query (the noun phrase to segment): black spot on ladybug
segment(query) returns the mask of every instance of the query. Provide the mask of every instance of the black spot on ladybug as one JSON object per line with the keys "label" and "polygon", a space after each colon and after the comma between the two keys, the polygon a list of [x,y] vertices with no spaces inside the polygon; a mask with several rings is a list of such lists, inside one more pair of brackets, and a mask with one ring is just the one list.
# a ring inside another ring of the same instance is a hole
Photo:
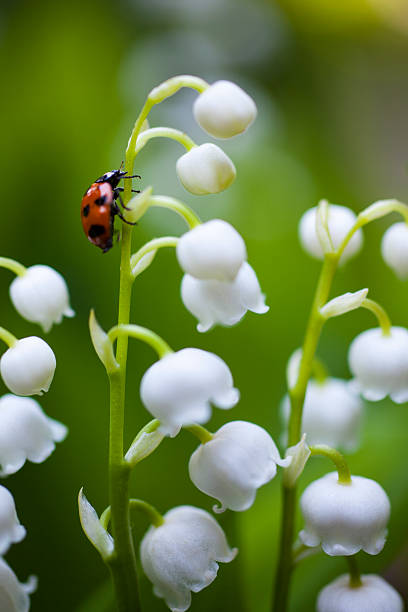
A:
{"label": "black spot on ladybug", "polygon": [[106,200],[106,196],[104,195],[100,197],[95,199],[94,202],[96,205],[100,206],[105,204]]}
{"label": "black spot on ladybug", "polygon": [[95,224],[90,227],[88,234],[90,238],[95,238],[104,234],[105,232],[105,227],[102,225],[100,225]]}
{"label": "black spot on ladybug", "polygon": [[82,213],[84,217],[87,217],[89,213],[90,209],[89,203],[88,205],[86,205],[83,209]]}

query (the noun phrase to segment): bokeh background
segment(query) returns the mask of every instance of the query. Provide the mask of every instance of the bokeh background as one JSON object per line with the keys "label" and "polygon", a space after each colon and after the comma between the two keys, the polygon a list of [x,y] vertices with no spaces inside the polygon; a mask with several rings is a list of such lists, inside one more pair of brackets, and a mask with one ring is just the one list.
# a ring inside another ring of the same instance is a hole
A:
{"label": "bokeh background", "polygon": [[[230,418],[256,421],[278,439],[280,432],[278,406],[285,389],[285,366],[288,356],[300,344],[320,265],[303,254],[296,238],[299,215],[322,197],[358,210],[373,201],[389,197],[408,198],[408,9],[405,0],[275,0],[72,0],[68,2],[3,0],[0,6],[0,71],[3,91],[0,100],[0,165],[3,183],[1,253],[29,264],[46,263],[62,272],[69,284],[76,317],[53,329],[48,338],[57,355],[58,368],[50,392],[39,401],[48,414],[70,426],[70,436],[43,465],[27,465],[5,483],[14,494],[20,519],[29,532],[25,541],[12,547],[6,558],[22,581],[30,572],[39,575],[39,590],[32,598],[32,611],[108,612],[113,609],[107,570],[80,530],[75,499],[81,486],[100,513],[107,504],[108,387],[104,372],[90,345],[86,321],[92,306],[105,329],[114,324],[117,310],[119,247],[104,255],[86,241],[79,219],[80,198],[89,184],[106,170],[118,167],[134,120],[148,90],[166,77],[187,72],[212,80],[225,78],[239,82],[258,101],[259,117],[249,132],[222,145],[237,165],[238,179],[225,194],[195,198],[183,191],[175,176],[175,162],[181,151],[176,142],[154,141],[137,158],[143,186],[154,185],[155,192],[181,197],[207,219],[217,216],[229,220],[246,238],[251,264],[255,267],[271,309],[266,316],[249,315],[234,329],[218,328],[203,336],[196,333],[194,320],[184,309],[179,298],[180,271],[172,251],[162,252],[134,287],[132,321],[153,328],[176,348],[195,346],[216,352],[229,363],[243,398],[231,414],[215,412],[209,426],[214,429]],[[267,612],[276,560],[280,508],[279,477],[259,491],[255,507],[243,514],[226,513],[219,518],[240,554],[234,563],[221,567],[215,583],[193,599],[193,611]],[[407,595],[408,543],[406,474],[408,409],[385,401],[367,405],[362,449],[349,460],[353,472],[378,479],[389,493],[393,507],[388,543],[380,556],[359,555],[364,572],[382,572]],[[179,504],[195,504],[210,510],[213,502],[195,489],[187,476],[187,461],[197,442],[183,432],[174,440],[169,440],[132,475],[132,494],[150,501],[162,511]],[[333,294],[370,287],[370,296],[385,304],[395,324],[408,326],[408,290],[383,263],[379,250],[380,237],[392,218],[367,228],[363,253],[337,275]],[[332,321],[325,330],[318,352],[335,376],[349,377],[346,361],[347,347],[356,333],[376,323],[366,310]],[[312,611],[318,590],[345,569],[344,562],[319,555],[305,562],[296,570],[290,611]],[[151,350],[134,342],[130,349],[126,441],[149,419],[137,396],[141,375],[154,359]],[[208,139],[193,122],[191,109],[195,94],[185,90],[153,111],[150,124],[180,127],[202,143]],[[135,249],[151,237],[185,230],[181,222],[168,212],[150,212],[134,232]],[[20,337],[41,331],[18,317],[8,299],[9,272],[3,270],[0,288],[1,323]],[[161,612],[165,604],[152,596],[150,583],[140,578],[144,610]],[[301,487],[332,468],[324,459],[308,464]],[[135,536],[139,540],[147,526],[144,517],[135,517]]]}

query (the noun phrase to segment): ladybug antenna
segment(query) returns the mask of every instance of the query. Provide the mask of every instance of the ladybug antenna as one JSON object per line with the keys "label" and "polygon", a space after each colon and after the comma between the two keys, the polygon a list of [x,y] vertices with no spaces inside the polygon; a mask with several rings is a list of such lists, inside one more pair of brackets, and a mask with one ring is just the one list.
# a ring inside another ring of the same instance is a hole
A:
{"label": "ladybug antenna", "polygon": [[121,177],[124,179],[140,178],[142,177],[139,175],[133,175],[131,176],[127,176]]}
{"label": "ladybug antenna", "polygon": [[121,171],[124,163],[122,159],[122,161],[119,169],[119,171]]}

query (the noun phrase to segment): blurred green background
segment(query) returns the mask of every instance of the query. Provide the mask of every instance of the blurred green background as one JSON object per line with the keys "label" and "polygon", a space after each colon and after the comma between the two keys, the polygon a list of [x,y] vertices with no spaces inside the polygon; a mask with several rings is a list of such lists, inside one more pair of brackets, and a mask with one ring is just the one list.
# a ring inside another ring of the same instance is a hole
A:
{"label": "blurred green background", "polygon": [[[54,329],[47,338],[57,354],[58,367],[50,392],[39,401],[47,413],[70,426],[70,436],[43,465],[28,464],[4,483],[13,492],[21,521],[28,529],[27,539],[12,547],[6,558],[22,581],[30,572],[39,575],[39,590],[32,597],[32,611],[112,611],[107,570],[80,530],[76,500],[81,485],[99,512],[107,505],[108,388],[104,372],[90,344],[86,322],[92,306],[105,329],[115,323],[117,307],[119,247],[104,255],[83,236],[78,210],[83,192],[96,177],[120,164],[133,122],[148,90],[171,75],[189,72],[212,81],[222,77],[239,82],[256,99],[260,116],[249,132],[222,145],[237,165],[237,181],[225,194],[197,198],[184,192],[175,175],[175,161],[182,152],[176,143],[155,140],[139,156],[136,170],[142,174],[142,186],[153,185],[156,192],[181,197],[207,219],[217,216],[230,221],[246,239],[250,262],[256,269],[271,311],[262,317],[250,314],[234,329],[217,328],[204,336],[196,333],[194,320],[184,309],[179,298],[180,271],[172,251],[160,253],[152,267],[135,284],[131,319],[162,334],[173,347],[196,346],[218,353],[230,366],[243,400],[230,414],[215,411],[209,427],[215,429],[228,419],[248,419],[265,427],[278,440],[280,429],[278,406],[285,389],[284,371],[288,356],[300,344],[320,265],[303,254],[296,238],[300,214],[322,197],[357,210],[377,199],[392,197],[408,200],[408,75],[408,9],[405,0],[308,0],[253,1],[249,0],[74,0],[70,2],[3,0],[0,6],[1,140],[0,157],[4,188],[1,254],[29,264],[51,264],[67,278],[77,316]],[[232,544],[241,548],[236,562],[221,567],[216,582],[193,598],[193,611],[267,612],[276,560],[280,477],[260,490],[254,508],[243,514],[226,513],[219,518]],[[364,572],[380,571],[407,594],[408,543],[406,475],[408,408],[387,401],[367,405],[362,449],[349,460],[353,472],[380,480],[393,502],[389,541],[379,557],[360,556]],[[213,502],[194,488],[187,475],[187,461],[197,442],[185,432],[168,441],[132,475],[132,495],[148,500],[163,511],[180,504],[195,504],[210,510]],[[364,251],[336,277],[334,294],[369,286],[371,297],[385,304],[395,324],[408,326],[408,290],[383,263],[378,247],[381,236],[390,219],[367,228]],[[326,328],[318,351],[335,376],[349,377],[345,356],[352,337],[375,322],[366,310],[331,322]],[[319,556],[304,562],[295,574],[291,611],[312,611],[318,590],[345,569],[343,561]],[[130,348],[126,435],[128,442],[149,418],[137,395],[141,375],[154,359],[150,350],[134,342]],[[208,139],[193,122],[191,109],[195,94],[186,90],[153,111],[150,124],[180,127],[201,143]],[[134,249],[153,236],[185,231],[182,223],[168,212],[150,212],[134,232]],[[18,336],[39,334],[41,330],[17,317],[8,298],[9,272],[1,272],[1,323]],[[144,610],[165,611],[164,603],[152,596],[149,582],[140,578]],[[311,461],[301,486],[332,468],[323,460]],[[134,526],[138,541],[147,526],[141,517]]]}

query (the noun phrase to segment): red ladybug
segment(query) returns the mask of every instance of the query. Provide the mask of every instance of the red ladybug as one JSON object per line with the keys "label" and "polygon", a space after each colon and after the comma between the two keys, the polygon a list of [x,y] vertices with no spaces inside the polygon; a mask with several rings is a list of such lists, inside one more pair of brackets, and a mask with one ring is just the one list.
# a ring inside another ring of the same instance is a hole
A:
{"label": "red ladybug", "polygon": [[124,218],[121,212],[116,200],[118,200],[123,208],[126,208],[123,204],[120,193],[124,189],[117,186],[121,179],[140,178],[140,175],[126,176],[127,172],[118,169],[106,173],[95,181],[88,189],[83,197],[81,204],[81,218],[84,231],[90,242],[102,249],[105,254],[113,245],[113,232],[114,218],[117,214],[126,224],[135,225]]}

